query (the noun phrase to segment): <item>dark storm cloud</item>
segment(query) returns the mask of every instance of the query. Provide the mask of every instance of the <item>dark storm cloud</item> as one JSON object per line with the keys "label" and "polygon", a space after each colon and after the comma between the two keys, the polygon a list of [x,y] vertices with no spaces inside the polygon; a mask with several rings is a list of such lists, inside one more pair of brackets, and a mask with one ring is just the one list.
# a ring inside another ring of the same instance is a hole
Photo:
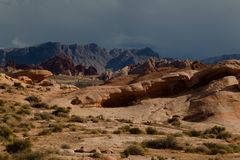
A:
{"label": "dark storm cloud", "polygon": [[67,43],[84,43],[95,42],[101,45],[109,48],[116,47],[136,47],[149,46],[159,51],[161,54],[178,57],[202,57],[211,56],[219,54],[240,53],[240,20],[238,17],[240,14],[240,0],[0,0],[0,47],[19,47],[49,41],[59,41]]}

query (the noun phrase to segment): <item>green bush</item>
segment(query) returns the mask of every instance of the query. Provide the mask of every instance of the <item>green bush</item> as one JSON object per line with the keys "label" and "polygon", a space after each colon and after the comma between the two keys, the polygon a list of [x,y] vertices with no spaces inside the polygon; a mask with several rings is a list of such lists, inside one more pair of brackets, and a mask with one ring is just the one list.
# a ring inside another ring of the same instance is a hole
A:
{"label": "green bush", "polygon": [[66,144],[62,144],[61,147],[63,149],[71,149],[70,145]]}
{"label": "green bush", "polygon": [[117,129],[120,131],[124,133],[129,132],[129,131],[131,127],[128,125],[124,125],[126,126],[123,126]]}
{"label": "green bush", "polygon": [[45,112],[41,112],[43,113],[35,113],[34,116],[34,120],[45,120],[49,121],[50,119],[54,119],[54,116],[49,113]]}
{"label": "green bush", "polygon": [[204,146],[190,147],[192,146],[188,147],[185,149],[185,152],[190,153],[205,153],[207,154],[211,151],[207,148],[209,147]]}
{"label": "green bush", "polygon": [[143,147],[139,145],[132,145],[128,146],[123,152],[123,154],[126,158],[127,157],[130,155],[139,155],[144,156],[145,155],[145,151]]}
{"label": "green bush", "polygon": [[175,137],[171,136],[167,136],[166,138],[154,140],[150,140],[145,142],[143,142],[143,145],[149,148],[158,149],[181,149],[181,146],[180,148]]}
{"label": "green bush", "polygon": [[35,127],[31,122],[29,123],[20,123],[18,126],[18,128],[22,129],[20,130],[23,131],[29,131],[33,128]]}
{"label": "green bush", "polygon": [[130,128],[129,131],[130,134],[140,134],[144,132],[140,129],[138,128]]}
{"label": "green bush", "polygon": [[25,139],[23,140],[15,140],[11,143],[7,145],[6,146],[6,151],[11,154],[22,152],[28,150],[30,150],[32,145],[30,141],[30,140]]}
{"label": "green bush", "polygon": [[1,125],[0,128],[0,139],[3,140],[10,140],[11,139],[13,135],[13,131],[7,126],[5,125]]}
{"label": "green bush", "polygon": [[145,129],[147,134],[154,135],[158,134],[157,130],[155,130],[157,129],[152,127],[148,127]]}
{"label": "green bush", "polygon": [[76,115],[72,115],[70,119],[70,122],[74,122],[83,123],[87,122],[86,119],[85,119],[81,117]]}
{"label": "green bush", "polygon": [[30,115],[31,114],[31,110],[29,106],[28,105],[25,105],[21,106],[21,108],[15,113],[22,115]]}
{"label": "green bush", "polygon": [[227,145],[222,144],[210,143],[204,143],[205,146],[210,150],[208,154],[213,155],[220,154],[231,153],[233,152],[232,148]]}
{"label": "green bush", "polygon": [[227,132],[225,128],[224,127],[214,126],[214,127],[207,129],[204,131],[191,130],[190,132],[186,132],[186,134],[192,137],[196,137],[209,138],[224,139],[227,139],[232,137],[231,133]]}
{"label": "green bush", "polygon": [[209,129],[207,129],[203,132],[203,136],[207,138],[210,137],[220,139],[226,139],[231,137],[232,136],[229,132],[228,133],[224,127],[216,126],[213,127]]}
{"label": "green bush", "polygon": [[187,135],[188,135],[192,137],[201,137],[202,135],[202,131],[192,130],[188,132],[187,131]]}
{"label": "green bush", "polygon": [[61,117],[68,117],[68,115],[70,111],[70,109],[69,108],[57,107],[56,107],[54,111],[52,113],[53,115]]}
{"label": "green bush", "polygon": [[35,96],[30,96],[24,99],[30,103],[38,103],[42,101],[37,97]]}
{"label": "green bush", "polygon": [[123,132],[121,130],[117,129],[118,130],[114,130],[113,133],[114,134],[121,134]]}
{"label": "green bush", "polygon": [[49,127],[52,131],[53,132],[62,132],[63,130],[63,126],[59,124],[50,124]]}
{"label": "green bush", "polygon": [[198,153],[203,153],[213,155],[219,154],[234,153],[239,153],[240,151],[240,145],[232,144],[228,145],[224,144],[210,143],[204,143],[203,146],[199,146],[194,148],[195,147],[189,147],[185,149],[185,152]]}
{"label": "green bush", "polygon": [[131,134],[141,134],[144,132],[140,129],[135,127],[133,128],[132,128],[128,125],[124,126],[123,126],[112,132],[115,134],[127,133],[128,132]]}
{"label": "green bush", "polygon": [[223,127],[217,126],[215,126],[209,129],[205,130],[204,134],[211,134],[218,135],[220,133],[224,132],[226,129]]}
{"label": "green bush", "polygon": [[49,105],[45,103],[34,103],[30,106],[33,108],[38,108],[45,109],[49,109]]}

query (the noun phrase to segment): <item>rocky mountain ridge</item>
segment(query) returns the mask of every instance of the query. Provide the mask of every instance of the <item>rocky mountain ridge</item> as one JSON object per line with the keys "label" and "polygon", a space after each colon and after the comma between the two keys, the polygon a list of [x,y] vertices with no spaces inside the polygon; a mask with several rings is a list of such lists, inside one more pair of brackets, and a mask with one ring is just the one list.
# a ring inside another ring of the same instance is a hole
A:
{"label": "rocky mountain ridge", "polygon": [[212,57],[207,58],[202,60],[203,63],[210,64],[215,64],[221,61],[235,59],[240,59],[240,54],[230,54],[228,55],[224,55]]}
{"label": "rocky mountain ridge", "polygon": [[130,64],[135,64],[141,61],[144,61],[151,57],[158,59],[161,57],[150,48],[136,49],[113,49],[109,50],[105,48],[99,46],[93,43],[85,45],[81,45],[75,44],[70,45],[62,44],[58,42],[48,42],[35,46],[23,48],[5,49],[0,49],[0,59],[1,65],[5,65],[7,63],[12,61],[17,64],[32,65],[38,65],[45,62],[54,57],[60,54],[64,54],[72,58],[74,65],[82,65],[87,67],[92,66],[98,70],[98,72],[104,72],[106,68],[114,71],[122,68]]}

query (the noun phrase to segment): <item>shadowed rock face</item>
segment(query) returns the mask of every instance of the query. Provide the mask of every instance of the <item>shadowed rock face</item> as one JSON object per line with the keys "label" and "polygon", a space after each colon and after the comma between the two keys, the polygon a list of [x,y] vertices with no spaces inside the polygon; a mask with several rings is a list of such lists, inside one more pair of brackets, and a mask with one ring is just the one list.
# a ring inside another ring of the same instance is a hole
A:
{"label": "shadowed rock face", "polygon": [[172,81],[156,82],[147,87],[141,86],[144,84],[139,84],[140,88],[142,88],[143,89],[136,90],[128,88],[123,88],[120,93],[114,93],[110,94],[108,99],[103,101],[101,105],[103,106],[101,107],[125,107],[133,105],[135,105],[141,102],[141,100],[149,98],[168,97],[175,96],[180,93],[186,90],[186,85],[185,81],[180,81],[182,80],[176,81],[174,80]]}
{"label": "shadowed rock face", "polygon": [[75,72],[75,67],[73,62],[71,58],[71,57],[68,56],[64,54],[59,54],[61,55],[58,55],[41,64],[41,65],[43,68],[52,72],[55,74],[59,74],[66,73],[68,71],[70,71],[74,76]]}
{"label": "shadowed rock face", "polygon": [[127,86],[121,88],[121,92],[114,93],[110,94],[108,99],[103,102],[102,105],[104,107],[117,107],[130,106],[137,103],[142,100],[147,98],[168,97],[175,96],[180,93],[187,90],[187,84],[188,76],[180,73],[179,74],[173,75],[169,75],[169,77],[163,77],[162,79],[158,79],[151,81],[146,81],[137,83]]}
{"label": "shadowed rock face", "polygon": [[113,90],[111,88],[109,91],[102,93],[97,92],[93,94],[98,94],[98,99],[96,102],[93,98],[91,103],[100,107],[126,107],[134,105],[139,104],[142,100],[152,98],[172,98],[173,100],[178,97],[188,95],[189,97],[186,102],[186,108],[189,108],[183,113],[179,113],[183,119],[187,121],[196,122],[205,121],[213,117],[217,117],[223,114],[225,117],[229,112],[229,115],[234,115],[234,107],[240,106],[240,102],[234,92],[239,92],[238,87],[239,82],[236,77],[240,71],[240,61],[226,61],[199,71],[187,70],[179,72],[173,72],[163,76],[159,78],[147,80],[132,84],[123,86],[115,86]]}

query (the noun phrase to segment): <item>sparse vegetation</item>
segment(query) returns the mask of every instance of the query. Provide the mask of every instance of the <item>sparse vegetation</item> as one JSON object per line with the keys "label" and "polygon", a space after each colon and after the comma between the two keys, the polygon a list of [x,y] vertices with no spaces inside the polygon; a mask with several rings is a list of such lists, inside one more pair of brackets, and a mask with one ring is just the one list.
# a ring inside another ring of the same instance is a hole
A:
{"label": "sparse vegetation", "polygon": [[154,135],[158,134],[157,130],[155,130],[157,129],[152,127],[148,127],[145,129],[147,134]]}
{"label": "sparse vegetation", "polygon": [[70,145],[66,144],[62,144],[61,147],[63,149],[70,149],[71,148]]}
{"label": "sparse vegetation", "polygon": [[135,127],[134,128],[130,128],[129,131],[130,134],[142,134],[144,132],[140,129]]}
{"label": "sparse vegetation", "polygon": [[116,130],[112,132],[115,134],[127,133],[134,134],[140,134],[144,133],[142,130],[136,127],[131,128],[131,126],[127,125],[120,127]]}
{"label": "sparse vegetation", "polygon": [[192,130],[186,133],[188,135],[192,137],[201,137],[202,135],[202,131],[198,131],[194,129],[195,130]]}
{"label": "sparse vegetation", "polygon": [[172,125],[178,127],[182,124],[181,123],[178,116],[173,116],[172,118],[168,119],[168,121],[167,122]]}
{"label": "sparse vegetation", "polygon": [[60,124],[49,124],[49,128],[50,128],[52,132],[62,132],[63,130],[63,126]]}
{"label": "sparse vegetation", "polygon": [[85,129],[85,132],[83,133],[88,134],[107,134],[107,131],[102,129]]}
{"label": "sparse vegetation", "polygon": [[24,99],[30,103],[38,103],[42,101],[36,96],[30,96]]}
{"label": "sparse vegetation", "polygon": [[143,145],[149,148],[158,149],[181,149],[181,148],[178,144],[176,138],[172,136],[167,136],[166,138],[154,140],[151,140],[143,142]]}
{"label": "sparse vegetation", "polygon": [[202,153],[212,155],[220,154],[235,153],[239,153],[240,151],[240,145],[238,144],[226,144],[210,143],[204,143],[203,145],[196,147],[187,147],[185,150],[185,152],[196,153]]}
{"label": "sparse vegetation", "polygon": [[35,113],[34,116],[34,120],[45,120],[49,121],[50,119],[54,119],[54,116],[51,114],[47,112],[43,112],[41,113]]}
{"label": "sparse vegetation", "polygon": [[31,107],[41,109],[49,109],[49,105],[45,103],[41,102],[42,103],[33,103],[31,106]]}
{"label": "sparse vegetation", "polygon": [[204,143],[204,144],[210,151],[207,153],[213,155],[220,154],[233,153],[240,152],[240,146],[230,145],[221,144],[213,143]]}
{"label": "sparse vegetation", "polygon": [[214,126],[214,127],[207,129],[204,131],[202,131],[192,130],[186,133],[188,135],[192,137],[210,138],[223,139],[227,139],[232,137],[231,133],[230,133],[227,131],[226,130],[224,127]]}
{"label": "sparse vegetation", "polygon": [[54,115],[60,117],[68,117],[68,115],[70,111],[70,109],[69,108],[57,107],[59,106],[55,107],[55,110],[51,113]]}
{"label": "sparse vegetation", "polygon": [[93,122],[94,123],[98,123],[100,121],[104,121],[105,119],[103,115],[99,115],[95,117],[90,115],[90,116],[87,117],[87,120]]}
{"label": "sparse vegetation", "polygon": [[212,137],[213,135],[213,138],[222,139],[226,139],[231,137],[231,134],[229,132],[228,133],[224,127],[215,126],[211,128],[204,131],[204,134],[203,132],[204,137]]}
{"label": "sparse vegetation", "polygon": [[31,140],[26,139],[22,140],[18,139],[16,140],[15,140],[11,143],[7,145],[6,146],[6,151],[11,154],[22,152],[28,150],[30,150],[32,145],[30,141]]}
{"label": "sparse vegetation", "polygon": [[16,112],[17,114],[26,115],[30,115],[31,114],[31,110],[29,106],[27,105],[22,105],[24,106],[20,106],[22,107]]}
{"label": "sparse vegetation", "polygon": [[203,145],[201,146],[194,147],[190,146],[186,147],[185,152],[190,153],[208,153],[211,151],[208,149],[209,148]]}
{"label": "sparse vegetation", "polygon": [[5,125],[1,125],[0,128],[0,140],[10,140],[11,139],[13,135],[13,131],[7,126]]}
{"label": "sparse vegetation", "polygon": [[136,145],[131,145],[126,148],[123,152],[123,155],[124,157],[128,157],[130,155],[139,155],[144,156],[145,154],[145,150],[141,145],[135,144]]}
{"label": "sparse vegetation", "polygon": [[73,115],[72,115],[70,119],[70,122],[74,122],[83,123],[87,122],[87,120],[79,116]]}

